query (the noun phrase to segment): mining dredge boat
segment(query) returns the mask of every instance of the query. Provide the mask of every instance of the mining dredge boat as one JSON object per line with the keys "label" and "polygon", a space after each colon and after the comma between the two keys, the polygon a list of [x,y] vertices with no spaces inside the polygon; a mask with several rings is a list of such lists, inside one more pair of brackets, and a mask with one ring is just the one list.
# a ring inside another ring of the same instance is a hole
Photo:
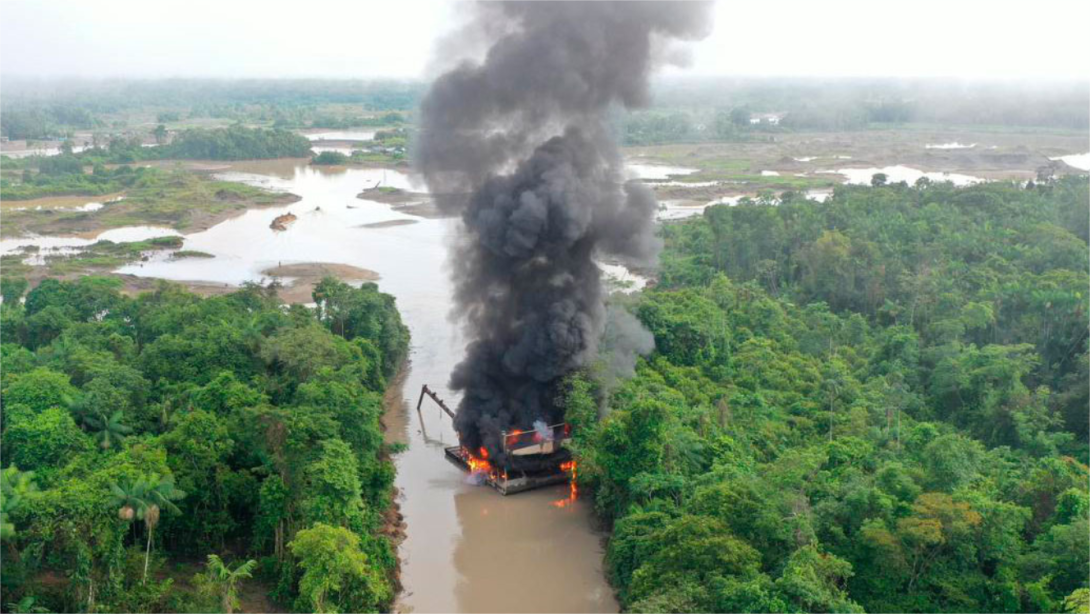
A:
{"label": "mining dredge boat", "polygon": [[[483,481],[503,495],[513,494],[551,485],[570,482],[574,476],[575,465],[571,453],[565,446],[570,442],[571,430],[567,423],[560,423],[540,428],[526,430],[502,431],[504,461],[500,463],[489,459],[488,451],[483,448],[475,453],[462,446],[452,446],[444,448],[446,458],[457,466],[480,477]],[[433,399],[452,420],[455,414],[428,386],[423,385],[417,407],[419,413],[425,394]]]}

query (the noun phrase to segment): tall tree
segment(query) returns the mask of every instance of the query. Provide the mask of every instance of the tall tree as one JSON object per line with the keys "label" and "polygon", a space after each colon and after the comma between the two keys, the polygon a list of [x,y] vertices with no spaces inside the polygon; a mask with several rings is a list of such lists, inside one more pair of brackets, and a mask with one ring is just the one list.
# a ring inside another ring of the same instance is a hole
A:
{"label": "tall tree", "polygon": [[111,484],[112,502],[118,509],[119,517],[129,522],[135,518],[144,522],[147,532],[147,542],[143,575],[143,582],[146,582],[154,529],[158,523],[163,509],[177,514],[181,511],[174,502],[185,497],[186,493],[176,488],[172,476],[161,476],[153,473],[139,478],[125,485]]}

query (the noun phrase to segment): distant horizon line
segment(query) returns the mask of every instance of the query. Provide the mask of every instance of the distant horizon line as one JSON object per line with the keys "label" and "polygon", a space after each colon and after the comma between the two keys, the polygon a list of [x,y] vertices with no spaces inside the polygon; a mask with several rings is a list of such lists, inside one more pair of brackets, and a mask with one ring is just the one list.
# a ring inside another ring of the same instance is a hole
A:
{"label": "distant horizon line", "polygon": [[[1027,76],[1023,75],[1001,76],[988,75],[966,76],[944,75],[831,75],[775,74],[760,75],[748,74],[729,74],[678,73],[654,75],[651,81],[721,80],[754,81],[786,80],[803,81],[929,81],[999,83],[1022,82],[1036,82],[1090,85],[1090,76],[1081,77],[1050,75]],[[421,76],[246,76],[186,75],[163,76],[71,75],[38,75],[0,72],[0,80],[14,81],[61,82],[116,82],[120,81],[143,82],[166,81],[254,81],[291,82],[320,81],[351,82],[390,82],[424,84],[429,83],[435,79]]]}

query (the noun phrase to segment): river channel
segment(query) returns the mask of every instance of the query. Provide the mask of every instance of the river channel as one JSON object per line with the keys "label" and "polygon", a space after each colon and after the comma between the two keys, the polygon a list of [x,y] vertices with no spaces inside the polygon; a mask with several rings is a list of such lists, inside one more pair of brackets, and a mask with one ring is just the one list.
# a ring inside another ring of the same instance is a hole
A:
{"label": "river channel", "polygon": [[[377,169],[322,169],[302,163],[291,165],[275,162],[222,172],[219,177],[298,195],[301,200],[288,206],[251,210],[202,232],[186,235],[185,248],[215,255],[210,259],[173,259],[162,257],[124,267],[118,272],[174,280],[201,280],[234,285],[263,279],[262,271],[283,264],[318,262],[342,263],[378,272],[380,289],[395,296],[400,311],[412,334],[411,354],[401,390],[395,392],[387,414],[388,439],[409,444],[407,450],[396,456],[398,499],[406,524],[406,538],[400,547],[403,591],[395,608],[403,612],[541,612],[617,611],[617,605],[603,575],[601,535],[594,529],[590,504],[581,500],[560,508],[552,504],[568,496],[567,485],[504,497],[489,488],[467,483],[465,474],[445,459],[442,448],[458,444],[449,419],[428,399],[419,415],[415,408],[421,386],[426,383],[453,406],[459,399],[447,387],[448,376],[465,351],[458,326],[449,320],[452,292],[446,269],[447,243],[458,228],[458,220],[423,218],[403,213],[388,205],[356,198],[363,189],[377,184],[423,190],[400,172]],[[274,217],[290,211],[299,218],[283,232],[273,232],[269,226]]]}

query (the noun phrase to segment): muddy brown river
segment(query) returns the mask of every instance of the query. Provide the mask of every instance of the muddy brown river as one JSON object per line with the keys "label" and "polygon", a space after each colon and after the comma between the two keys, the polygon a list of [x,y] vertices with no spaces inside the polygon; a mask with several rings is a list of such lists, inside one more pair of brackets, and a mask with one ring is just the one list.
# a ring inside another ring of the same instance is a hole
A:
{"label": "muddy brown river", "polygon": [[[422,385],[427,383],[453,407],[459,399],[445,387],[451,370],[463,355],[464,345],[457,326],[450,321],[451,288],[445,269],[447,239],[457,230],[457,220],[418,218],[386,205],[357,199],[356,194],[378,181],[393,187],[414,187],[403,173],[372,169],[320,169],[303,164],[270,163],[219,174],[223,178],[296,194],[303,200],[284,207],[252,210],[203,232],[186,235],[185,249],[212,253],[216,258],[172,260],[164,256],[124,267],[118,272],[177,280],[198,280],[234,284],[262,279],[261,271],[283,264],[310,262],[344,263],[378,272],[380,289],[393,295],[413,338],[405,382],[387,412],[388,438],[408,444],[408,449],[396,457],[398,498],[406,524],[406,538],[400,547],[403,589],[395,608],[402,612],[616,612],[618,607],[603,576],[601,535],[594,530],[590,505],[582,500],[561,508],[551,504],[568,496],[567,485],[504,497],[489,488],[467,483],[465,474],[445,459],[442,448],[458,444],[449,419],[427,398],[419,415],[415,406]],[[299,217],[285,232],[274,232],[268,227],[273,218],[290,211]]]}

